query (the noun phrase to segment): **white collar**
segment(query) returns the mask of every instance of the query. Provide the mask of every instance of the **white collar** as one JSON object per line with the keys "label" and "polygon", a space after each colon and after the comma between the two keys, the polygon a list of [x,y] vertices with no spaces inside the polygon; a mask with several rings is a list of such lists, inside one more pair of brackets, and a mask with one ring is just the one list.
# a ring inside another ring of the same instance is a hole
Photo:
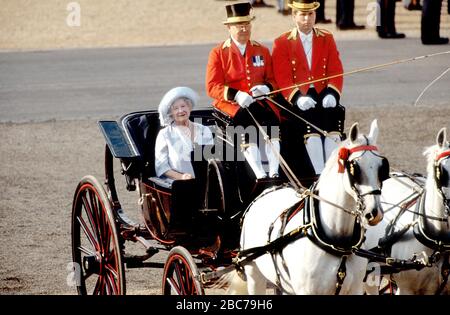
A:
{"label": "white collar", "polygon": [[305,42],[312,42],[313,31],[312,31],[307,34],[305,34],[299,30],[298,33],[299,31],[301,41],[303,42],[307,41]]}
{"label": "white collar", "polygon": [[245,54],[245,49],[246,51],[247,42],[246,44],[242,44],[237,41],[232,37],[231,37],[233,41],[238,48],[242,56],[243,55]]}

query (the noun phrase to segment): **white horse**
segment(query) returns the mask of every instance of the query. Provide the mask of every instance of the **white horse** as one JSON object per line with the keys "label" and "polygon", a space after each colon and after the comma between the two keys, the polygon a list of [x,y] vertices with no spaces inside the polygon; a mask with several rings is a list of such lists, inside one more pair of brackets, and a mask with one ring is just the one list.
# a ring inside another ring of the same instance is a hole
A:
{"label": "white horse", "polygon": [[288,185],[276,188],[263,192],[248,208],[243,221],[240,244],[241,250],[238,256],[242,262],[244,277],[235,276],[228,292],[232,294],[265,294],[268,280],[284,294],[363,294],[363,280],[367,263],[366,259],[354,255],[352,251],[363,243],[365,229],[359,222],[375,226],[383,217],[380,203],[381,185],[380,173],[384,176],[389,174],[387,160],[378,155],[375,144],[378,134],[377,121],[373,120],[368,137],[359,133],[358,124],[354,124],[350,129],[349,136],[330,157],[323,172],[314,188],[315,198],[306,197]]}
{"label": "white horse", "polygon": [[[367,240],[365,244],[367,248],[374,248],[378,245],[379,239],[383,239],[379,246],[384,250],[385,254],[397,259],[410,260],[414,257],[429,266],[418,270],[406,270],[390,274],[397,287],[396,294],[449,294],[448,274],[450,266],[449,262],[450,246],[450,177],[450,145],[447,140],[446,129],[442,127],[437,136],[437,144],[426,149],[424,153],[428,161],[426,179],[417,177],[413,178],[403,177],[392,178],[384,182],[381,197],[385,214],[384,221],[366,233]],[[378,286],[367,286],[366,291],[371,294],[378,294]],[[422,189],[421,181],[426,180],[424,189]]]}

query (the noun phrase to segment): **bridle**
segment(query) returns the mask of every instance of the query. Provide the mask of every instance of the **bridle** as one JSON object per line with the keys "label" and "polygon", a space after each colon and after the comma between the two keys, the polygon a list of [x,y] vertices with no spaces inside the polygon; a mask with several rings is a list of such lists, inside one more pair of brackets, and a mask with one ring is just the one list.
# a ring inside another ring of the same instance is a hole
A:
{"label": "bridle", "polygon": [[450,215],[450,199],[447,198],[444,193],[442,188],[442,184],[444,177],[448,183],[449,180],[448,177],[449,176],[448,172],[444,173],[442,169],[441,163],[445,160],[449,159],[450,157],[450,150],[446,150],[437,155],[434,162],[434,179],[440,195],[441,195],[443,202],[444,209],[447,220]]}
{"label": "bridle", "polygon": [[[357,205],[356,210],[358,217],[361,216],[366,208],[363,197],[370,195],[381,195],[381,187],[365,193],[361,193],[356,184],[358,181],[357,177],[361,175],[359,167],[356,161],[362,157],[366,152],[371,151],[378,151],[378,148],[376,146],[368,144],[368,140],[366,137],[367,144],[354,147],[350,149],[343,147],[339,149],[338,156],[338,173],[344,173],[344,170],[347,169],[347,173],[352,191],[355,193]],[[372,213],[365,214],[365,218],[369,221],[375,218],[376,214]],[[349,160],[352,153],[364,151],[359,157]],[[384,173],[389,174],[387,159],[380,156],[385,161],[381,167],[387,167],[387,172],[384,169]],[[381,183],[385,178],[380,178]]]}

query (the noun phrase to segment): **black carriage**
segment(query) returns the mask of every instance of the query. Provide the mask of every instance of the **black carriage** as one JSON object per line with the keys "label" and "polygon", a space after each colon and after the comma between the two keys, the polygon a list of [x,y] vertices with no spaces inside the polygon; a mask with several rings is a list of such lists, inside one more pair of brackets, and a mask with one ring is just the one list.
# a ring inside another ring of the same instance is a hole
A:
{"label": "black carriage", "polygon": [[[210,148],[201,147],[195,148],[193,154],[200,154],[201,158],[192,159],[196,179],[170,182],[155,176],[154,166],[156,137],[160,127],[157,111],[134,112],[124,116],[117,121],[100,121],[99,126],[106,140],[105,155],[105,180],[103,184],[92,176],[85,176],[79,183],[74,196],[72,215],[72,245],[73,261],[78,268],[77,290],[81,294],[125,294],[125,267],[163,267],[162,294],[204,294],[204,289],[213,277],[203,277],[207,273],[232,264],[232,258],[236,255],[240,231],[240,218],[247,205],[266,187],[282,183],[279,179],[269,179],[255,180],[249,167],[243,158],[238,157],[239,153],[232,140],[224,131],[231,123],[225,114],[214,110],[196,110],[191,113],[191,119],[213,128],[216,144]],[[127,191],[137,191],[142,214],[142,222],[135,222],[126,215],[119,200],[115,184],[113,161],[120,163],[121,172],[125,178]],[[141,255],[129,255],[126,250],[128,241],[142,243],[146,251]],[[220,250],[212,255],[205,255],[202,249],[215,242],[218,236],[221,242]],[[158,252],[163,250],[169,251],[165,264],[152,262],[151,258]],[[224,159],[225,152],[231,152],[232,156]]]}

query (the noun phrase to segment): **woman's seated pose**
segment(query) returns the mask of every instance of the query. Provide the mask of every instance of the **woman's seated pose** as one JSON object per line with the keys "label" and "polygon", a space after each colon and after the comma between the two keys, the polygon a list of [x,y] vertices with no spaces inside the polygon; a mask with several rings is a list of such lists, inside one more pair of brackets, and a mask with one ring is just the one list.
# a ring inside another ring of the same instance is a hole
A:
{"label": "woman's seated pose", "polygon": [[[186,180],[195,178],[194,170],[191,158],[191,154],[195,146],[213,145],[213,136],[211,130],[206,126],[189,120],[190,114],[192,110],[196,105],[198,101],[198,93],[187,87],[176,87],[167,92],[162,99],[159,106],[159,114],[161,126],[166,126],[159,133],[156,140],[155,149],[155,165],[156,175],[171,180]],[[214,258],[222,243],[218,235],[213,245],[199,250],[199,254]],[[185,213],[178,213],[179,220],[185,223],[189,216]],[[186,203],[195,202],[191,200],[186,200]]]}
{"label": "woman's seated pose", "polygon": [[189,120],[191,111],[196,105],[198,101],[198,94],[193,90],[187,87],[176,87],[167,92],[162,99],[158,107],[161,126],[166,126],[159,131],[156,141],[155,148],[155,169],[157,177],[164,177],[175,180],[183,180],[195,178],[194,171],[191,160],[191,153],[196,145],[213,145],[213,137],[209,128],[203,125]]}

